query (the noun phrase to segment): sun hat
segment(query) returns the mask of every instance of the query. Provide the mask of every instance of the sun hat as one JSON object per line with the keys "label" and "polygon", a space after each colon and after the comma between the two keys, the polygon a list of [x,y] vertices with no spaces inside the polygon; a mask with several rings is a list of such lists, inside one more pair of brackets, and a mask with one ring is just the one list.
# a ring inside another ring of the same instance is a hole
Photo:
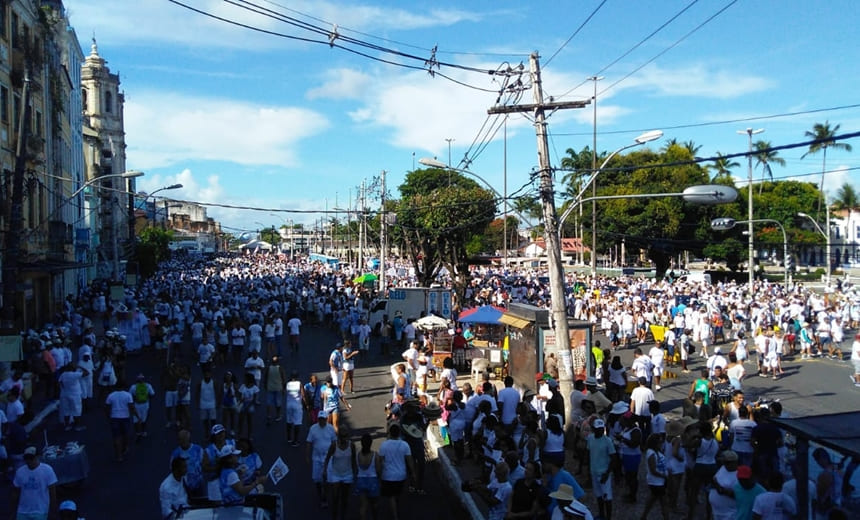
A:
{"label": "sun hat", "polygon": [[542,381],[544,378],[544,373],[542,372],[538,372],[537,374],[536,372],[535,379],[537,381]]}
{"label": "sun hat", "polygon": [[218,454],[219,458],[223,458],[228,456],[241,454],[241,451],[236,449],[233,445],[228,444],[219,450]]}
{"label": "sun hat", "polygon": [[557,500],[572,501],[575,499],[572,486],[568,484],[560,484],[557,490],[549,494],[549,497]]}
{"label": "sun hat", "polygon": [[322,410],[318,412],[317,419],[327,419],[328,417],[328,412],[324,411],[326,410]]}
{"label": "sun hat", "polygon": [[604,428],[605,426],[605,422],[601,419],[595,419],[593,423],[593,428],[598,429]]}
{"label": "sun hat", "polygon": [[557,380],[555,379],[549,379],[548,382],[548,386],[551,388],[558,388],[559,384]]}
{"label": "sun hat", "polygon": [[211,432],[210,430],[211,435],[216,435],[220,433],[223,433],[225,430],[224,426],[220,424],[216,424],[211,427]]}
{"label": "sun hat", "polygon": [[620,401],[613,404],[611,409],[610,414],[617,415],[621,415],[629,411],[629,405],[622,401]]}
{"label": "sun hat", "polygon": [[422,438],[424,434],[423,433],[422,429],[415,424],[408,423],[403,425],[401,422],[401,430],[408,435],[413,438]]}
{"label": "sun hat", "polygon": [[426,419],[432,421],[440,418],[442,414],[442,409],[437,401],[432,401],[424,407],[423,414]]}
{"label": "sun hat", "polygon": [[59,511],[68,511],[77,512],[77,507],[75,502],[71,500],[67,500],[62,502],[59,506]]}
{"label": "sun hat", "polygon": [[28,446],[24,451],[24,457],[35,456],[37,455],[37,448],[34,446]]}

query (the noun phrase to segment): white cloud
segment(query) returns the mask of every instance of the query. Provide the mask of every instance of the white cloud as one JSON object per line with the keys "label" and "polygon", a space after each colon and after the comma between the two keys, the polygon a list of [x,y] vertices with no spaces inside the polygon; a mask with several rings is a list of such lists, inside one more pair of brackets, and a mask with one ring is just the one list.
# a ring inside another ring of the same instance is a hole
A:
{"label": "white cloud", "polygon": [[321,98],[332,99],[361,99],[362,93],[370,89],[373,79],[367,74],[354,69],[344,68],[326,70],[323,76],[324,82],[319,86],[311,89],[306,93],[307,98],[312,100]]}
{"label": "white cloud", "polygon": [[[179,44],[193,48],[263,49],[279,47],[285,44],[306,45],[273,35],[255,32],[200,14],[163,0],[141,0],[112,2],[110,9],[106,9],[104,0],[66,0],[65,4],[79,35],[85,37],[94,32],[98,40],[112,45],[160,42],[167,44]],[[289,17],[296,18],[327,30],[332,29],[327,22],[359,31],[405,30],[449,26],[465,21],[472,22],[480,21],[485,14],[458,9],[415,10],[396,8],[385,8],[348,2],[306,1],[302,2],[290,2],[289,8],[273,3],[261,2],[262,7]],[[266,15],[253,12],[219,0],[183,0],[187,5],[223,18],[274,32],[317,40],[326,40],[326,35],[320,35]],[[340,33],[363,39],[367,37],[340,29]]]}
{"label": "white cloud", "polygon": [[245,165],[273,165],[288,166],[297,164],[296,148],[301,141],[319,133],[328,127],[328,121],[323,115],[308,109],[284,106],[272,106],[217,98],[195,97],[156,91],[150,91],[128,96],[125,106],[126,131],[129,136],[129,153],[136,167],[143,169],[169,165],[184,160],[223,160]]}
{"label": "white cloud", "polygon": [[628,89],[635,88],[653,92],[662,96],[674,96],[701,97],[722,99],[735,98],[755,92],[760,92],[773,87],[775,83],[763,77],[742,74],[738,70],[721,69],[705,64],[695,64],[673,68],[650,64],[622,82],[615,88]]}

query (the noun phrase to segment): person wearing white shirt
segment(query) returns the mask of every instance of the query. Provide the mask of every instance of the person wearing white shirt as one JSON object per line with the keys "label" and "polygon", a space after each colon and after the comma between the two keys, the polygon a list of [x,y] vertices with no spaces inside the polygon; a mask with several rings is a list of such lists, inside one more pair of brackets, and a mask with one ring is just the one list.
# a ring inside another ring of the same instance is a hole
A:
{"label": "person wearing white shirt", "polygon": [[653,365],[653,379],[655,384],[654,388],[657,392],[662,388],[660,384],[663,371],[665,353],[663,349],[659,344],[655,344],[649,351],[649,357]]}
{"label": "person wearing white shirt", "polygon": [[248,348],[249,352],[260,352],[262,347],[262,338],[263,328],[260,324],[258,318],[255,318],[252,323],[248,328],[248,335],[249,341]]}
{"label": "person wearing white shirt", "polygon": [[517,415],[516,409],[521,399],[519,391],[513,387],[514,382],[513,378],[509,374],[504,380],[505,387],[498,393],[498,404],[501,411],[501,423],[507,427],[512,427]]}
{"label": "person wearing white shirt", "polygon": [[183,509],[189,507],[187,493],[183,481],[185,475],[187,471],[187,460],[182,457],[175,457],[171,463],[171,472],[162,482],[159,488],[159,496],[162,518],[168,518],[172,514],[177,514]]}

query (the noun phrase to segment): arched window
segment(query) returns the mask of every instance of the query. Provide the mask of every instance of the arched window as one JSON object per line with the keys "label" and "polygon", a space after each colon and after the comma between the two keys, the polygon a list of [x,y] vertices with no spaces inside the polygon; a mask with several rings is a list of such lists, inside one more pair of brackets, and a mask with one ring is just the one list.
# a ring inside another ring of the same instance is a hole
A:
{"label": "arched window", "polygon": [[81,92],[82,96],[82,109],[85,113],[88,109],[88,93],[87,89],[83,88]]}
{"label": "arched window", "polygon": [[111,113],[112,111],[113,98],[112,97],[112,92],[106,90],[105,95],[105,112],[107,113]]}

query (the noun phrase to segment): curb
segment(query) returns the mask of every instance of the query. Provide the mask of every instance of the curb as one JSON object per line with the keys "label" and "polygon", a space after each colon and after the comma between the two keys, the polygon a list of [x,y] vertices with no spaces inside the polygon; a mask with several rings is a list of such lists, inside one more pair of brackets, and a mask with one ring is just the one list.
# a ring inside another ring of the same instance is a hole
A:
{"label": "curb", "polygon": [[463,492],[461,488],[462,480],[458,472],[453,465],[438,439],[435,431],[428,430],[427,440],[432,450],[434,450],[438,459],[449,488],[452,490],[466,510],[472,520],[485,520],[485,516],[479,509],[470,493]]}
{"label": "curb", "polygon": [[37,428],[46,417],[58,409],[58,401],[52,401],[35,416],[32,421],[27,424],[24,428],[27,434],[31,433],[35,428]]}

